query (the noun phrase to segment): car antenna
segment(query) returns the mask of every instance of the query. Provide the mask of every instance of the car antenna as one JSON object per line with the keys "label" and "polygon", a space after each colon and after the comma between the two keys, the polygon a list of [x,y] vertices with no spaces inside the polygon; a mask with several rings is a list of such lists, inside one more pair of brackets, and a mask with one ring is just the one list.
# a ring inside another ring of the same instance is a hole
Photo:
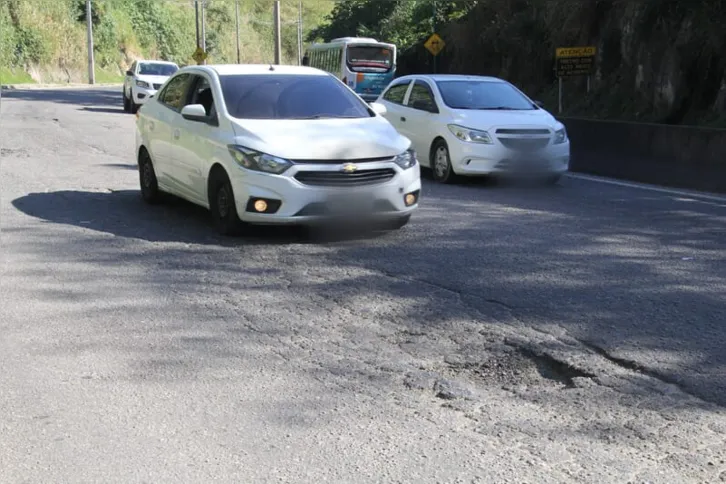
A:
{"label": "car antenna", "polygon": [[269,70],[269,71],[273,71],[275,70],[273,65],[271,63]]}

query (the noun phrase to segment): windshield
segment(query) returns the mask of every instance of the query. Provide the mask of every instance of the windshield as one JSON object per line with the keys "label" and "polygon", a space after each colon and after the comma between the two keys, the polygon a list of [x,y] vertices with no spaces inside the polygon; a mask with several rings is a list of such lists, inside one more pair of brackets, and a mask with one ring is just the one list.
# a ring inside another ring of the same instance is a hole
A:
{"label": "windshield", "polygon": [[378,46],[349,46],[347,49],[347,64],[350,70],[354,72],[386,72],[392,69],[393,63],[393,52],[390,48]]}
{"label": "windshield", "polygon": [[260,74],[256,75],[229,75],[219,76],[225,103],[230,116],[240,119],[310,119],[333,118],[360,118],[372,116],[366,104],[353,94],[341,83],[330,75],[311,75]]}
{"label": "windshield", "polygon": [[167,76],[173,75],[179,68],[175,65],[170,64],[152,63],[141,63],[139,67],[139,74],[142,75]]}
{"label": "windshield", "polygon": [[492,110],[532,110],[537,109],[533,103],[515,88],[506,82],[472,80],[449,80],[445,81],[436,81],[444,102],[448,106],[453,109]]}

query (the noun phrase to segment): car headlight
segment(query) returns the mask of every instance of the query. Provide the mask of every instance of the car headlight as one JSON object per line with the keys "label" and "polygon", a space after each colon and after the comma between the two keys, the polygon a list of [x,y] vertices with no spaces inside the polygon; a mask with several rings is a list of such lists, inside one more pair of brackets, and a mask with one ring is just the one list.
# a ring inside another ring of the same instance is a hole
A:
{"label": "car headlight", "polygon": [[412,167],[416,165],[417,161],[416,155],[414,149],[410,149],[400,154],[394,158],[394,162],[404,170]]}
{"label": "car headlight", "polygon": [[567,135],[566,128],[563,126],[562,128],[555,131],[555,137],[553,143],[554,144],[562,144],[566,142],[568,138],[567,139]]}
{"label": "car headlight", "polygon": [[492,144],[492,140],[489,134],[485,131],[472,129],[452,124],[449,124],[448,128],[454,136],[463,141],[467,142],[487,144]]}
{"label": "car headlight", "polygon": [[228,148],[230,153],[238,165],[250,170],[273,174],[281,174],[292,166],[292,162],[288,160],[263,153],[240,146],[236,145],[229,145]]}
{"label": "car headlight", "polygon": [[136,85],[139,87],[146,88],[150,88],[150,84],[148,82],[140,80],[136,80]]}

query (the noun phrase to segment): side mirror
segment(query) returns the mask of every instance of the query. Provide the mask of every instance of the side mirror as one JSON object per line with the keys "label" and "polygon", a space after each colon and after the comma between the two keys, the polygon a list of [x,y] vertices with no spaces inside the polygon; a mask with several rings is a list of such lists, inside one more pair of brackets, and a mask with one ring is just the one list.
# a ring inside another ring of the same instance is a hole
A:
{"label": "side mirror", "polygon": [[183,118],[192,121],[206,122],[208,119],[204,106],[200,104],[193,104],[182,107],[181,114]]}
{"label": "side mirror", "polygon": [[133,76],[134,74],[131,70],[127,70],[126,73],[127,76]]}
{"label": "side mirror", "polygon": [[374,102],[370,104],[371,109],[377,114],[381,116],[383,116],[387,113],[387,109],[385,105],[375,102]]}
{"label": "side mirror", "polygon": [[439,112],[437,107],[428,102],[420,100],[415,100],[412,106],[415,109],[424,111],[432,113],[437,113]]}

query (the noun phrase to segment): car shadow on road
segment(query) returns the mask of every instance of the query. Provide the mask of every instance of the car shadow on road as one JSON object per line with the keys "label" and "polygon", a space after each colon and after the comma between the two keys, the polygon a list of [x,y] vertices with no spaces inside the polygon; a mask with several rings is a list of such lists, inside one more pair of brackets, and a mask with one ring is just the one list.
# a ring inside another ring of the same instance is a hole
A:
{"label": "car shadow on road", "polygon": [[[375,238],[385,236],[386,232],[376,232],[356,229],[344,230],[340,227],[312,229],[296,226],[253,225],[244,227],[244,233],[238,237],[224,237],[216,233],[212,225],[209,213],[206,209],[176,197],[166,195],[163,203],[156,206],[145,205],[137,191],[132,190],[97,192],[67,191],[32,193],[14,200],[11,204],[23,213],[49,222],[77,226],[122,237],[133,238],[154,242],[179,242],[197,244],[209,244],[221,246],[253,245],[323,244]],[[136,165],[108,164],[113,168],[136,169]]]}
{"label": "car shadow on road", "polygon": [[[210,222],[209,212],[203,208],[174,197],[167,197],[163,204],[152,206],[145,204],[136,190],[120,190],[111,192],[63,191],[30,194],[13,200],[12,205],[25,214],[53,223],[72,225],[124,237],[156,242],[177,242],[226,246],[257,244],[267,245],[301,243],[309,239],[303,231],[294,228],[269,226],[251,227],[242,237],[224,237],[216,234]],[[122,167],[131,169],[131,164]]]}
{"label": "car shadow on road", "polygon": [[100,113],[115,114],[129,114],[121,108],[88,107],[84,107],[79,109],[81,111]]}
{"label": "car shadow on road", "polygon": [[138,170],[138,165],[136,164],[113,163],[103,163],[105,164],[100,164],[100,166],[109,167],[107,168],[126,169],[136,171]]}
{"label": "car shadow on road", "polygon": [[122,96],[120,88],[95,88],[71,89],[66,88],[64,89],[31,89],[3,90],[2,95],[3,99],[16,99],[26,101],[33,101],[48,102],[64,104],[70,104],[78,106],[118,106],[121,110],[122,106]]}

